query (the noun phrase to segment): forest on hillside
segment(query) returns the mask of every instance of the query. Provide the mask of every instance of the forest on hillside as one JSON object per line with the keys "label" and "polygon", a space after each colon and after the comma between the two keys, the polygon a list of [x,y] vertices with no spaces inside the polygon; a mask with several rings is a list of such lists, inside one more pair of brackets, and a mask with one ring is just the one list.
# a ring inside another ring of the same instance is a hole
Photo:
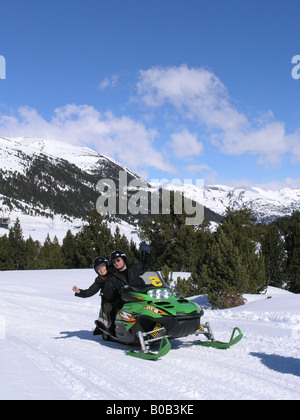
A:
{"label": "forest on hillside", "polygon": [[[300,212],[296,211],[290,216],[284,217],[266,225],[259,224],[249,209],[233,210],[228,208],[225,216],[214,232],[211,231],[207,219],[199,226],[185,225],[185,214],[179,215],[174,213],[148,218],[141,222],[141,238],[151,244],[153,259],[153,269],[161,271],[166,281],[170,281],[173,272],[190,272],[192,276],[187,280],[180,278],[173,279],[176,292],[184,297],[207,293],[213,308],[232,307],[243,303],[243,293],[258,293],[264,291],[268,285],[282,288],[295,293],[300,293]],[[68,231],[61,245],[56,237],[52,240],[48,236],[43,244],[30,238],[25,241],[19,219],[8,233],[0,238],[0,270],[33,270],[91,268],[94,259],[100,255],[108,257],[113,250],[120,249],[125,252],[130,263],[138,262],[142,255],[134,242],[121,235],[118,229],[113,235],[105,218],[93,210],[90,214],[87,224],[75,235]]]}

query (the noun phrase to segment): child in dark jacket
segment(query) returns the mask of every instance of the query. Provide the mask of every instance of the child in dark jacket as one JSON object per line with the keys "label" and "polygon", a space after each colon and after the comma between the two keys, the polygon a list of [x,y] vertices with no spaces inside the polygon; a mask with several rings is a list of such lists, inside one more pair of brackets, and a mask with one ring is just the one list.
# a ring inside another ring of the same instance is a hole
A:
{"label": "child in dark jacket", "polygon": [[[103,257],[97,257],[94,261],[94,269],[98,276],[93,284],[89,288],[84,290],[80,289],[74,285],[72,289],[77,297],[86,298],[93,296],[100,291],[102,297],[102,301],[101,305],[104,313],[106,314],[108,321],[109,328],[113,326],[113,320],[112,318],[115,311],[116,302],[118,302],[119,292],[121,285],[119,280],[112,276],[109,270],[109,264],[107,259]],[[99,334],[99,329],[95,328],[94,335]]]}

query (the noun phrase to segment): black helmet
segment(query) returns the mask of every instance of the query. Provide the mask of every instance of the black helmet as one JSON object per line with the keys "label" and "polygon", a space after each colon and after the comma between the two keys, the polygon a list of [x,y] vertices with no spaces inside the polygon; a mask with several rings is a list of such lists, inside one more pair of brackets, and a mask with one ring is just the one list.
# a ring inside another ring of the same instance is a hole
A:
{"label": "black helmet", "polygon": [[104,257],[100,257],[102,256],[98,257],[94,260],[93,265],[95,271],[98,275],[98,270],[101,265],[106,265],[107,269],[109,265],[109,264],[108,260]]}
{"label": "black helmet", "polygon": [[123,259],[125,263],[127,263],[127,259],[126,255],[123,251],[119,250],[114,250],[116,251],[112,252],[109,259],[111,264],[113,264],[113,261],[118,258],[122,258]]}

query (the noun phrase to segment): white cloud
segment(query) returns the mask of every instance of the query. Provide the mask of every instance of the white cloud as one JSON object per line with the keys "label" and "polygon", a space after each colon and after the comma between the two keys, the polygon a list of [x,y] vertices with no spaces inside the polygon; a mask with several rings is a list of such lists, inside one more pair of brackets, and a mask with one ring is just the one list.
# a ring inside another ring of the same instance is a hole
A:
{"label": "white cloud", "polygon": [[298,132],[293,134],[288,137],[288,139],[292,152],[293,159],[293,163],[295,163],[300,162],[300,129]]}
{"label": "white cloud", "polygon": [[143,124],[125,116],[118,118],[109,112],[102,114],[91,106],[70,104],[54,110],[54,116],[50,121],[46,121],[36,110],[28,107],[23,107],[18,110],[17,114],[13,115],[0,114],[0,130],[1,136],[12,137],[39,137],[64,141],[74,145],[92,147],[100,153],[114,158],[133,170],[146,172],[146,168],[154,168],[166,171],[175,172],[173,166],[166,160],[161,152],[155,148],[154,143],[157,133],[153,130],[148,130]]}
{"label": "white cloud", "polygon": [[105,77],[99,84],[98,86],[100,90],[104,90],[109,87],[113,87],[112,88],[116,87],[120,76],[118,75],[113,75],[109,78],[110,77]]}
{"label": "white cloud", "polygon": [[178,67],[154,67],[139,73],[139,81],[137,85],[137,90],[145,105],[153,107],[160,107],[167,103],[175,107],[178,113],[183,117],[204,126],[209,134],[209,138],[213,145],[217,146],[223,153],[233,155],[251,154],[259,156],[259,162],[267,162],[276,163],[280,161],[283,155],[289,152],[293,154],[294,159],[300,160],[299,140],[300,136],[288,136],[283,123],[276,120],[271,112],[267,113],[267,118],[259,118],[255,121],[250,121],[245,114],[238,111],[232,104],[225,86],[212,71],[202,68],[188,68],[185,64]]}
{"label": "white cloud", "polygon": [[189,157],[193,157],[201,154],[203,150],[203,144],[197,140],[197,134],[190,133],[187,129],[183,129],[181,132],[175,133],[171,135],[172,141],[171,146],[176,156],[182,158]]}
{"label": "white cloud", "polygon": [[288,177],[280,181],[274,181],[262,184],[255,185],[265,190],[270,190],[279,191],[286,188],[296,189],[300,189],[300,178],[294,178]]}

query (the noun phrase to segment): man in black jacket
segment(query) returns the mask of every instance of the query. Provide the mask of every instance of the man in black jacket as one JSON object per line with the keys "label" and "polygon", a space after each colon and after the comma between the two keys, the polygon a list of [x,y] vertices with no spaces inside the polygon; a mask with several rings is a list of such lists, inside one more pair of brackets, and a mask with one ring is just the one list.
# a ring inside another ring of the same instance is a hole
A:
{"label": "man in black jacket", "polygon": [[132,286],[143,286],[145,283],[140,277],[142,274],[151,269],[152,261],[151,250],[149,246],[142,242],[140,246],[142,253],[142,262],[134,264],[128,264],[126,255],[123,251],[119,250],[114,251],[110,256],[110,262],[113,267],[111,273],[123,286],[127,285]]}

